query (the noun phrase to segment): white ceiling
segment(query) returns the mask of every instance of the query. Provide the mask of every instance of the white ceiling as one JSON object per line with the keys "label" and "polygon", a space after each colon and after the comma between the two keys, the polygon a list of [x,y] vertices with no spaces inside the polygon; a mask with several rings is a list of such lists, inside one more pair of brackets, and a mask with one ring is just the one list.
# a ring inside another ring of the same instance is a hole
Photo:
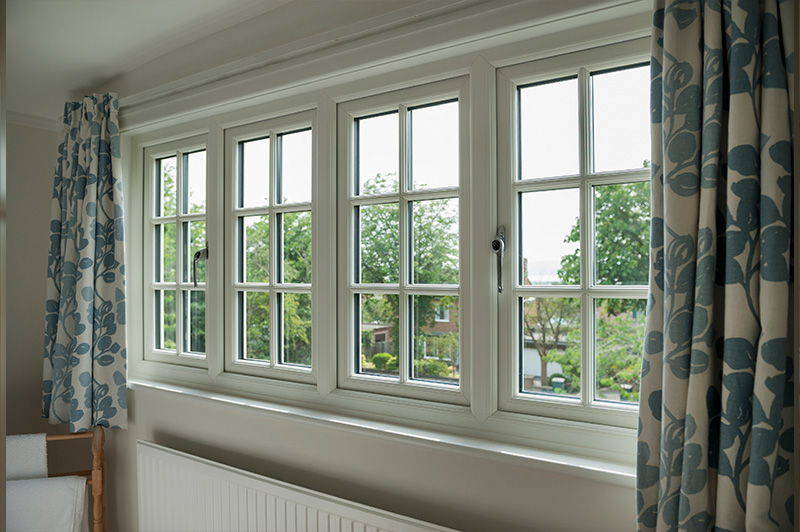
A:
{"label": "white ceiling", "polygon": [[[377,24],[397,23],[450,6],[460,7],[481,2],[474,0],[7,0],[7,107],[10,113],[53,120],[60,117],[64,102],[98,89],[115,90],[123,97],[127,89],[145,90],[130,80],[149,67],[159,82],[175,82],[206,69],[234,60],[237,53],[253,55],[255,47],[272,47],[284,50],[294,42],[299,46],[318,34],[348,36],[360,22],[360,32],[373,21]],[[241,41],[227,50],[219,50],[226,41],[218,37],[255,24],[263,28],[264,35],[257,43]]]}

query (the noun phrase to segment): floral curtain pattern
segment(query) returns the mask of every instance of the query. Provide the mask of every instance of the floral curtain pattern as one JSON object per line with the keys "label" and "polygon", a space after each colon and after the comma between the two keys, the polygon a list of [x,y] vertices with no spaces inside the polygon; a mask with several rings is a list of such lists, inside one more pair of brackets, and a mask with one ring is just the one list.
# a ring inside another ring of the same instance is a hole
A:
{"label": "floral curtain pattern", "polygon": [[118,117],[118,100],[114,94],[86,96],[82,102],[68,102],[65,106],[64,121],[67,127],[64,141],[60,145],[54,182],[47,287],[43,390],[43,415],[52,424],[69,423],[71,432],[87,431],[98,425],[113,428],[125,428],[127,423],[126,306],[122,182],[120,178],[120,151]]}
{"label": "floral curtain pattern", "polygon": [[639,531],[683,531],[794,530],[792,485],[794,412],[793,358],[789,328],[791,281],[792,168],[791,95],[793,76],[792,0],[732,0],[676,1],[656,0],[651,59],[653,144],[650,300],[643,359],[637,469],[637,510]]}

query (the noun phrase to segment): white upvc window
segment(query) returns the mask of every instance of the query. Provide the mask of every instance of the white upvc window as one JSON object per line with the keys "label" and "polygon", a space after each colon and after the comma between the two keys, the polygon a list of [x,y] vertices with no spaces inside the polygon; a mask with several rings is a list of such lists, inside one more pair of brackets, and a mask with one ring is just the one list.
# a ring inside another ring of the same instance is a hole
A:
{"label": "white upvc window", "polygon": [[186,140],[158,145],[145,150],[145,174],[146,178],[144,256],[146,286],[145,301],[145,355],[146,360],[206,367],[206,260],[192,260],[207,247],[206,226],[207,209],[206,192],[206,136],[198,136]]}
{"label": "white upvc window", "polygon": [[650,173],[649,67],[644,46],[618,45],[501,69],[498,79],[499,152],[499,224],[507,227],[505,272],[508,288],[500,297],[500,405],[507,410],[602,423],[635,426],[648,280]]}
{"label": "white upvc window", "polygon": [[[338,114],[339,208],[339,294],[340,336],[338,357],[339,387],[468,405],[466,386],[469,367],[468,347],[460,339],[458,314],[465,304],[460,279],[460,264],[467,259],[463,251],[463,190],[466,172],[468,128],[466,78],[458,78],[341,103]],[[446,327],[437,323],[437,309],[445,304],[452,311]],[[441,345],[441,356],[434,360],[426,356],[426,348],[433,341]]]}
{"label": "white upvc window", "polygon": [[312,215],[313,185],[315,181],[313,111],[309,111],[225,130],[225,258],[226,346],[225,371],[312,383],[317,347],[313,341],[314,333],[312,279],[314,258],[312,252]]}

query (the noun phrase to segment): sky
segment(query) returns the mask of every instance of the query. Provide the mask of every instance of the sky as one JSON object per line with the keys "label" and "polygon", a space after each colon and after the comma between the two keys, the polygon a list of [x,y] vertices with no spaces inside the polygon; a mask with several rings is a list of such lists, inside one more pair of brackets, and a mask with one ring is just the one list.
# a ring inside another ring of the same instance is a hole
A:
{"label": "sky", "polygon": [[[596,172],[642,168],[644,159],[650,159],[649,91],[649,66],[591,75],[593,146],[593,164]],[[525,87],[520,90],[520,174],[522,179],[575,175],[579,172],[578,83],[574,78]],[[577,188],[555,191],[522,193],[522,254],[528,260],[529,276],[534,283],[553,281],[562,256],[573,253],[578,244],[564,242],[579,214],[579,194]],[[410,130],[411,173],[415,190],[458,185],[458,103],[448,103],[411,109],[409,118]],[[362,183],[377,174],[397,176],[399,168],[400,136],[399,114],[395,112],[358,120],[358,170]],[[282,193],[287,202],[306,202],[311,200],[312,137],[310,129],[282,135]],[[244,143],[244,207],[267,205],[269,193],[268,172],[270,138]],[[188,187],[190,205],[205,205],[205,152],[189,153]],[[397,178],[393,177],[385,192],[397,192]]]}

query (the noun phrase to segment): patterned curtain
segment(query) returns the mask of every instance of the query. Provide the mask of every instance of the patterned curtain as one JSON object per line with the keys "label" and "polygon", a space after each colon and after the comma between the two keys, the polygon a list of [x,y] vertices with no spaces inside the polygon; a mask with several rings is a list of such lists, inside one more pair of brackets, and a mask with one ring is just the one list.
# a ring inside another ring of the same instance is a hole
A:
{"label": "patterned curtain", "polygon": [[650,297],[643,360],[637,470],[637,507],[639,531],[685,531],[794,530],[792,485],[794,412],[793,365],[789,319],[791,313],[792,171],[791,93],[793,68],[793,0],[734,0],[674,1],[656,0],[651,58],[653,145]]}
{"label": "patterned curtain", "polygon": [[43,389],[43,415],[52,424],[69,423],[71,432],[87,431],[98,425],[113,428],[125,428],[127,423],[126,302],[123,227],[123,207],[118,120],[118,100],[114,94],[87,96],[82,102],[67,102],[63,121],[67,124],[65,139],[60,145],[54,183],[47,289]]}

